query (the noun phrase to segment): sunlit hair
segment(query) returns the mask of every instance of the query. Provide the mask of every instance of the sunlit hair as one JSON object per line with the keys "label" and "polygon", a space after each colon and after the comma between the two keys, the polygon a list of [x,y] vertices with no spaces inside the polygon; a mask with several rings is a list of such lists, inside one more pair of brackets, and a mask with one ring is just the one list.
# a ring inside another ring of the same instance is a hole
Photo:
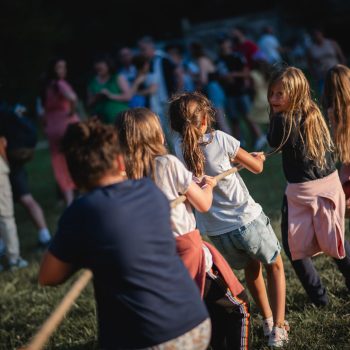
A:
{"label": "sunlit hair", "polygon": [[193,172],[195,176],[204,176],[204,170],[205,158],[200,146],[202,143],[202,135],[201,130],[203,117],[207,119],[208,130],[211,130],[211,126],[215,118],[215,110],[209,100],[202,94],[198,92],[194,92],[190,93],[182,93],[174,95],[170,100],[169,113],[171,128],[175,131],[179,133],[182,138],[182,149],[185,162],[189,170]]}
{"label": "sunlit hair", "polygon": [[325,81],[323,97],[322,99],[325,109],[331,109],[331,113],[329,113],[329,117],[334,141],[338,156],[340,161],[345,164],[350,164],[350,70],[348,67],[339,64],[331,68],[327,73]]}
{"label": "sunlit hair", "polygon": [[[282,83],[284,92],[289,99],[289,105],[288,110],[284,111],[283,115],[285,119],[285,127],[282,141],[278,149],[282,148],[292,134],[299,136],[305,147],[305,155],[308,159],[313,160],[318,167],[323,168],[326,166],[326,152],[333,150],[333,145],[327,125],[319,108],[316,103],[312,100],[309,83],[301,70],[294,67],[283,67],[271,73],[268,89],[268,100],[270,99],[272,87],[278,82]],[[272,115],[272,109],[270,104],[270,115]]]}
{"label": "sunlit hair", "polygon": [[146,108],[132,108],[121,113],[116,124],[119,134],[120,143],[125,157],[126,167],[126,171],[129,178],[135,179],[139,179],[143,177],[150,177],[154,180],[155,168],[155,158],[168,153],[164,144],[164,136],[159,119],[156,114]]}

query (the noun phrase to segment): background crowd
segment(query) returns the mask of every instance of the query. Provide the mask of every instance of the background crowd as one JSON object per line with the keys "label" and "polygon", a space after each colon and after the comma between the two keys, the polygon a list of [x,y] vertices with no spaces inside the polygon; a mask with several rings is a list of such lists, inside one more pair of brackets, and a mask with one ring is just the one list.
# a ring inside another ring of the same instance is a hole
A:
{"label": "background crowd", "polygon": [[[36,142],[36,125],[40,124],[49,146],[54,176],[57,183],[58,194],[68,206],[74,198],[74,184],[69,174],[65,159],[60,150],[60,142],[68,125],[80,119],[96,116],[106,123],[114,124],[120,112],[132,107],[147,107],[159,116],[167,139],[168,147],[172,150],[172,136],[169,130],[167,111],[167,102],[173,93],[184,91],[200,91],[210,99],[216,109],[216,127],[234,136],[240,141],[242,146],[252,150],[262,150],[266,144],[266,130],[268,122],[267,84],[269,73],[276,65],[294,64],[301,67],[307,72],[314,88],[315,99],[319,98],[322,92],[325,76],[328,69],[338,63],[346,64],[345,56],[336,41],[326,37],[320,28],[314,28],[291,45],[282,45],[272,26],[265,26],[255,42],[245,28],[236,26],[224,33],[218,33],[215,47],[207,47],[201,42],[195,39],[185,44],[180,41],[174,41],[161,45],[148,36],[141,37],[132,47],[120,47],[116,55],[106,52],[99,53],[93,57],[90,78],[86,80],[85,93],[79,97],[69,78],[69,62],[63,57],[56,57],[51,60],[41,78],[41,89],[37,92],[36,113],[28,113],[26,107],[19,104],[8,104],[6,100],[1,101],[0,133],[7,141],[7,153],[10,169],[10,178],[14,200],[19,201],[27,210],[38,230],[38,245],[46,246],[50,239],[50,233],[47,227],[43,211],[30,192],[26,171],[24,165],[31,158]],[[13,265],[22,266],[26,265],[18,255],[18,260],[13,260]],[[33,114],[37,120],[32,119]]]}

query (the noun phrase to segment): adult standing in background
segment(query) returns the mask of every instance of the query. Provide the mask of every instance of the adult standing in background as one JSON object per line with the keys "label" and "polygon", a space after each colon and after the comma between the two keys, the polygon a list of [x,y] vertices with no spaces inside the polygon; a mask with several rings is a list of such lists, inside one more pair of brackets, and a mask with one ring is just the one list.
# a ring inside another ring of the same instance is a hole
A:
{"label": "adult standing in background", "polygon": [[227,112],[229,117],[232,121],[233,129],[233,136],[239,140],[243,145],[246,141],[241,132],[241,120],[245,122],[251,135],[255,151],[258,150],[265,144],[266,140],[259,126],[250,118],[249,114],[252,102],[249,95],[250,81],[250,71],[245,58],[241,53],[232,50],[232,42],[228,37],[220,42],[220,54],[217,66],[220,81],[225,91],[227,100]]}
{"label": "adult standing in background", "polygon": [[27,111],[26,107],[18,103],[14,106],[10,106],[4,103],[0,107],[0,136],[6,137],[7,143],[6,151],[10,172],[9,177],[12,189],[13,199],[18,202],[26,209],[38,231],[38,246],[46,248],[51,238],[42,207],[35,199],[30,190],[28,180],[28,175],[24,165],[31,159],[34,154],[35,147],[37,140],[37,131],[32,120],[26,115]]}
{"label": "adult standing in background", "polygon": [[267,60],[268,63],[273,64],[282,61],[282,58],[280,53],[281,51],[281,47],[279,41],[275,35],[274,34],[273,27],[271,26],[266,26],[263,28],[262,35],[258,41],[258,45],[260,49],[265,56]]}
{"label": "adult standing in background", "polygon": [[68,125],[80,121],[75,111],[77,100],[77,96],[70,84],[66,81],[67,71],[67,66],[66,61],[62,58],[56,58],[51,62],[47,73],[45,87],[42,95],[44,110],[43,120],[45,133],[48,139],[51,156],[52,165],[55,177],[67,206],[73,201],[74,195],[73,191],[75,187],[68,170],[65,157],[60,149],[60,143]]}
{"label": "adult standing in background", "polygon": [[[7,141],[4,137],[0,137],[0,237],[3,241],[5,248],[5,252],[8,262],[8,266],[11,271],[17,268],[24,268],[28,266],[28,262],[20,257],[20,248],[16,224],[14,216],[14,210],[11,187],[9,179],[9,168],[7,163],[6,154]],[[0,271],[4,270],[3,267],[0,263]]]}
{"label": "adult standing in background", "polygon": [[245,58],[247,62],[248,67],[251,69],[253,65],[253,59],[255,54],[257,53],[259,49],[255,42],[246,38],[246,30],[242,27],[236,26],[238,27],[233,28],[230,33],[232,41],[233,47],[233,51],[241,53]]}
{"label": "adult standing in background", "polygon": [[127,80],[123,74],[115,74],[112,59],[107,55],[103,55],[96,58],[94,62],[94,67],[96,74],[94,78],[90,82],[88,86],[88,98],[87,102],[91,115],[97,116],[104,122],[110,124],[114,123],[119,113],[129,107],[128,103],[132,96],[131,89]]}
{"label": "adult standing in background", "polygon": [[225,92],[218,81],[219,77],[216,66],[211,59],[207,56],[201,43],[197,42],[192,42],[190,46],[190,52],[193,59],[193,63],[198,67],[198,75],[195,81],[196,85],[196,90],[202,92],[207,95],[209,99],[213,104],[217,112],[215,116],[219,129],[231,135],[231,131],[225,116],[226,97]]}
{"label": "adult standing in background", "polygon": [[335,40],[326,38],[323,33],[321,29],[316,28],[311,31],[311,44],[310,44],[307,52],[309,68],[312,75],[317,85],[318,93],[322,94],[324,83],[325,78],[326,74],[329,69],[337,64],[346,64],[346,60],[344,55],[339,45]]}
{"label": "adult standing in background", "polygon": [[118,72],[124,76],[130,85],[130,87],[133,83],[135,79],[137,74],[137,70],[134,64],[133,63],[134,55],[132,51],[129,47],[124,47],[119,50],[118,55],[118,63],[120,64]]}
{"label": "adult standing in background", "polygon": [[140,53],[150,61],[150,73],[154,74],[155,79],[154,83],[158,86],[157,91],[152,96],[150,102],[150,109],[160,117],[162,127],[166,135],[168,142],[170,141],[169,128],[169,123],[167,117],[166,118],[168,98],[176,91],[176,71],[175,73],[176,66],[166,54],[158,50],[156,50],[154,40],[150,37],[143,37],[138,42]]}
{"label": "adult standing in background", "polygon": [[182,45],[173,44],[173,45],[169,44],[165,49],[170,58],[175,65],[175,69],[176,81],[177,91],[184,91],[193,92],[195,89],[193,78],[190,71],[189,65],[189,61],[185,57],[185,53],[184,49]]}

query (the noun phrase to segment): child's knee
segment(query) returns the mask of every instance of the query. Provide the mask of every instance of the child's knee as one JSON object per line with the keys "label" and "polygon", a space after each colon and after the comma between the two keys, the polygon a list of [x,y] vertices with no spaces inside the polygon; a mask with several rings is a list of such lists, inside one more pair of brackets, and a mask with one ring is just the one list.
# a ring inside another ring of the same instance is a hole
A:
{"label": "child's knee", "polygon": [[269,264],[265,264],[266,271],[269,273],[270,272],[276,272],[280,271],[282,274],[284,271],[283,262],[281,256],[282,255],[278,255],[276,259],[273,263]]}

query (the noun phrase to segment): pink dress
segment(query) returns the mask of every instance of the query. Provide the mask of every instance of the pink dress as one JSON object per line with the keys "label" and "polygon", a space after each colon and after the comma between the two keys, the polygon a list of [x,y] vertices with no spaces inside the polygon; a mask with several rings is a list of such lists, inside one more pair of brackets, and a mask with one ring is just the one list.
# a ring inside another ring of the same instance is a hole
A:
{"label": "pink dress", "polygon": [[65,92],[74,93],[72,87],[64,80],[60,80],[51,83],[46,90],[45,113],[44,117],[45,127],[45,132],[49,142],[52,165],[55,178],[62,192],[64,192],[75,189],[74,181],[71,178],[64,155],[60,150],[60,143],[68,125],[79,121],[77,114],[70,115],[71,105],[69,100],[64,95]]}

